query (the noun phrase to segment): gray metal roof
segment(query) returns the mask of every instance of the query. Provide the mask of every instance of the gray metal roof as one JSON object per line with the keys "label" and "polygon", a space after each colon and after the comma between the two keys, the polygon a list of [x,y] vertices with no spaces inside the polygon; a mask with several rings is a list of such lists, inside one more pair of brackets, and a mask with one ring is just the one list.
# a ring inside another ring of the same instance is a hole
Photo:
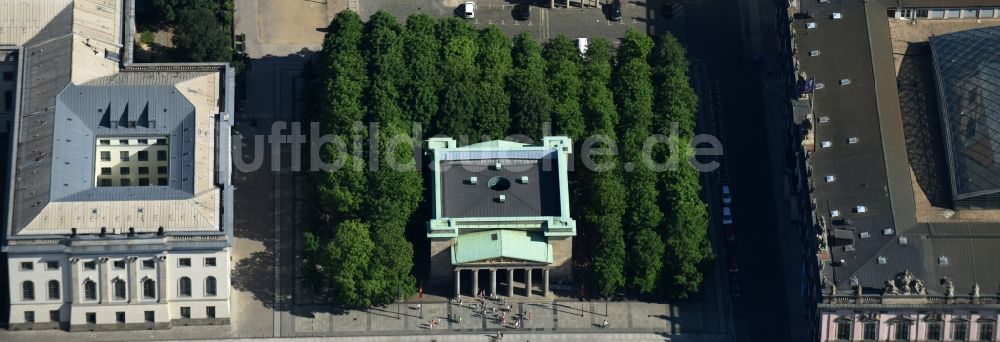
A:
{"label": "gray metal roof", "polygon": [[[558,176],[558,170],[553,158],[555,152],[550,151],[546,154],[524,155],[525,159],[513,159],[508,151],[478,151],[457,160],[446,160],[441,162],[442,172],[441,182],[443,211],[443,216],[452,218],[473,217],[521,217],[560,216],[560,206]],[[509,184],[509,188],[501,191],[490,189],[489,183],[495,177],[503,178]],[[523,176],[529,177],[526,185],[520,181]],[[506,199],[503,203],[498,201],[499,195],[504,195]],[[470,177],[477,177],[477,184],[471,184]],[[495,169],[496,162],[501,164],[500,170]]]}
{"label": "gray metal roof", "polygon": [[952,175],[952,191],[956,200],[1000,191],[1000,27],[988,27],[931,37],[931,46],[945,131],[949,163]]}
{"label": "gray metal roof", "polygon": [[[95,188],[94,180],[95,141],[101,137],[168,137],[170,152],[170,188],[186,192],[188,197],[193,194],[193,143],[195,129],[193,105],[171,85],[152,86],[112,85],[83,86],[69,85],[57,98],[53,152],[51,201],[135,200],[139,199],[178,198],[176,193],[157,186]],[[135,127],[128,127],[128,121],[138,121]]]}

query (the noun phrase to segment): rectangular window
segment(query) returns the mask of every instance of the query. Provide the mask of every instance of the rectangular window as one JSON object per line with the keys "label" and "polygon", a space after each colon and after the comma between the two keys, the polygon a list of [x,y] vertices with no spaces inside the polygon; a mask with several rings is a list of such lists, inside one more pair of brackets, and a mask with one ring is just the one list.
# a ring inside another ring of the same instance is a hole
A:
{"label": "rectangular window", "polygon": [[130,161],[130,156],[128,151],[120,151],[120,160],[123,161]]}
{"label": "rectangular window", "polygon": [[933,19],[943,19],[945,15],[945,11],[942,9],[930,9],[929,12],[928,18]]}
{"label": "rectangular window", "polygon": [[13,92],[9,90],[4,92],[4,110],[7,111],[12,111],[13,109]]}
{"label": "rectangular window", "polygon": [[116,322],[119,323],[125,323],[125,312],[116,312]]}
{"label": "rectangular window", "polygon": [[138,144],[148,144],[148,139],[139,139],[137,140]]}
{"label": "rectangular window", "polygon": [[129,140],[127,139],[120,139],[119,142],[122,145],[129,145]]}
{"label": "rectangular window", "polygon": [[167,143],[166,139],[157,139],[156,141],[156,145],[166,145]]}
{"label": "rectangular window", "polygon": [[121,175],[130,175],[130,168],[128,167],[120,167],[119,170]]}
{"label": "rectangular window", "polygon": [[927,322],[927,328],[926,339],[932,341],[937,341],[941,340],[943,335],[942,332],[942,326],[941,322]]}
{"label": "rectangular window", "polygon": [[86,323],[91,324],[96,324],[96,313],[92,312],[88,312],[84,315],[86,315]]}
{"label": "rectangular window", "polygon": [[60,311],[58,310],[50,310],[49,313],[49,318],[51,322],[59,322],[60,320]]}
{"label": "rectangular window", "polygon": [[55,270],[59,269],[59,262],[57,261],[47,261],[46,264],[46,269],[51,270]]}
{"label": "rectangular window", "polygon": [[215,307],[213,306],[207,306],[206,309],[206,317],[209,318],[215,318]]}
{"label": "rectangular window", "polygon": [[959,18],[961,14],[961,10],[959,9],[947,9],[946,12],[945,17],[948,19],[955,18]]}
{"label": "rectangular window", "polygon": [[168,168],[165,166],[161,166],[157,167],[157,173],[161,175],[166,175],[168,172]]}
{"label": "rectangular window", "polygon": [[162,186],[167,186],[169,185],[168,180],[168,178],[158,178],[158,180],[157,185]]}
{"label": "rectangular window", "polygon": [[102,145],[110,145],[110,140],[99,140],[99,144]]}
{"label": "rectangular window", "polygon": [[216,266],[216,258],[212,257],[208,257],[204,259],[204,265],[207,267],[212,267]]}
{"label": "rectangular window", "polygon": [[147,167],[139,167],[138,170],[138,174],[142,175],[146,175],[149,174],[149,168]]}
{"label": "rectangular window", "polygon": [[120,186],[130,186],[130,180],[128,179],[120,179]]}
{"label": "rectangular window", "polygon": [[979,341],[993,341],[995,338],[995,323],[991,322],[983,322],[979,324]]}
{"label": "rectangular window", "polygon": [[963,9],[962,12],[962,18],[973,19],[977,17],[977,14],[978,10],[976,9]]}
{"label": "rectangular window", "polygon": [[851,335],[852,322],[848,321],[841,321],[837,323],[837,340],[848,340],[851,338],[852,334]]}
{"label": "rectangular window", "polygon": [[150,183],[148,178],[139,178],[139,186],[149,186]]}
{"label": "rectangular window", "polygon": [[958,322],[953,322],[953,330],[952,341],[968,341],[968,322],[960,321]]}
{"label": "rectangular window", "polygon": [[101,170],[101,175],[105,175],[105,176],[113,174],[112,173],[112,168],[108,167],[102,167]]}
{"label": "rectangular window", "polygon": [[155,260],[151,259],[146,259],[142,261],[142,268],[145,269],[151,269],[155,268]]}
{"label": "rectangular window", "polygon": [[110,151],[101,151],[100,153],[100,157],[102,161],[109,161],[111,160],[111,156]]}
{"label": "rectangular window", "polygon": [[29,271],[33,270],[33,262],[21,262],[20,265],[20,270],[23,271]]}
{"label": "rectangular window", "polygon": [[916,14],[917,18],[928,18],[928,10],[926,9],[917,9]]}
{"label": "rectangular window", "polygon": [[157,151],[157,160],[160,161],[166,161],[167,159],[167,151],[159,150],[161,151]]}
{"label": "rectangular window", "polygon": [[34,311],[25,311],[24,314],[24,319],[26,323],[34,323],[35,321]]}
{"label": "rectangular window", "polygon": [[180,309],[180,313],[181,317],[186,319],[190,319],[190,307],[181,307]]}
{"label": "rectangular window", "polygon": [[146,151],[140,151],[136,154],[138,155],[138,160],[141,161],[148,161],[148,152]]}
{"label": "rectangular window", "polygon": [[863,325],[863,339],[868,340],[875,341],[878,337],[878,322],[865,322]]}
{"label": "rectangular window", "polygon": [[150,323],[155,322],[155,312],[153,311],[144,311],[144,321]]}
{"label": "rectangular window", "polygon": [[110,179],[100,179],[99,182],[99,186],[102,187],[108,187],[112,186],[112,180]]}
{"label": "rectangular window", "polygon": [[114,269],[125,269],[125,261],[123,260],[117,260],[113,262],[113,265]]}
{"label": "rectangular window", "polygon": [[994,16],[995,10],[991,8],[989,9],[980,9],[979,18],[993,18]]}
{"label": "rectangular window", "polygon": [[895,323],[895,330],[894,341],[909,341],[910,322],[906,321],[900,321]]}
{"label": "rectangular window", "polygon": [[86,261],[88,262],[84,262],[84,269],[87,270],[95,270],[96,268],[96,262],[94,261]]}
{"label": "rectangular window", "polygon": [[181,267],[191,267],[191,259],[189,258],[179,258],[178,265]]}

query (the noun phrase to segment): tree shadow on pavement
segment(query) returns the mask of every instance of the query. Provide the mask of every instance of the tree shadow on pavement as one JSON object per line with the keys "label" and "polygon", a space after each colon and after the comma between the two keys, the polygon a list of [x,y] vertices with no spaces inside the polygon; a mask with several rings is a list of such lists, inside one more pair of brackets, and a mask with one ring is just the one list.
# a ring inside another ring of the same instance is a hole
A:
{"label": "tree shadow on pavement", "polygon": [[269,249],[252,253],[250,256],[237,262],[233,269],[231,277],[233,288],[240,291],[249,292],[267,308],[274,309],[274,274],[272,266],[274,262],[274,253]]}

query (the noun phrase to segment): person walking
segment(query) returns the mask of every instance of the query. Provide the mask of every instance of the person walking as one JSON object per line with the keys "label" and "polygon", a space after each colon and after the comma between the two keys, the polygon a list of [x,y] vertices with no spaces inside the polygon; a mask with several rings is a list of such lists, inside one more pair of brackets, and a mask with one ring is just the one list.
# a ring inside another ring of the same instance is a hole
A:
{"label": "person walking", "polygon": [[602,328],[607,328],[609,324],[608,320],[606,318],[603,322]]}

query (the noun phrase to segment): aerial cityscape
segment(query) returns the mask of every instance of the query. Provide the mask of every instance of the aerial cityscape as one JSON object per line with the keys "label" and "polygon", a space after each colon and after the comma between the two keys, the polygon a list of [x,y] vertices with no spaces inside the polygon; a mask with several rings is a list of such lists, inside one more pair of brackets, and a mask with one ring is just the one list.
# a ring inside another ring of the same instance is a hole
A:
{"label": "aerial cityscape", "polygon": [[225,341],[229,340],[382,341],[668,341],[699,342],[1000,341],[1000,0],[0,0],[0,169],[3,173],[0,243],[0,341]]}

